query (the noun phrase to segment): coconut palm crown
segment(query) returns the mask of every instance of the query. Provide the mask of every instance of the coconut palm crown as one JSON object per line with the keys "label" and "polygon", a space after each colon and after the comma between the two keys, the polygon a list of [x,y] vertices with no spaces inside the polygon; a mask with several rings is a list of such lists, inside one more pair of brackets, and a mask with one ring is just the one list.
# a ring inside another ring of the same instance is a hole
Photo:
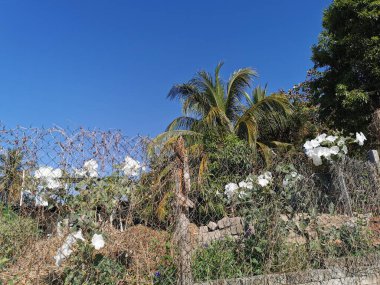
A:
{"label": "coconut palm crown", "polygon": [[270,135],[282,130],[287,126],[288,118],[292,111],[292,107],[287,98],[281,94],[274,94],[267,96],[265,89],[255,88],[250,96],[246,91],[257,76],[256,71],[250,68],[243,68],[233,72],[226,84],[220,77],[220,70],[224,63],[220,63],[215,67],[214,76],[205,71],[199,71],[191,80],[186,83],[174,85],[168,95],[168,99],[179,99],[182,103],[182,109],[183,115],[175,119],[170,123],[165,132],[159,135],[154,139],[153,144],[162,146],[174,141],[179,136],[183,136],[190,146],[201,139],[206,130],[215,130],[221,133],[233,133],[242,139],[246,139],[252,147],[261,146],[258,140],[262,139],[266,140]]}

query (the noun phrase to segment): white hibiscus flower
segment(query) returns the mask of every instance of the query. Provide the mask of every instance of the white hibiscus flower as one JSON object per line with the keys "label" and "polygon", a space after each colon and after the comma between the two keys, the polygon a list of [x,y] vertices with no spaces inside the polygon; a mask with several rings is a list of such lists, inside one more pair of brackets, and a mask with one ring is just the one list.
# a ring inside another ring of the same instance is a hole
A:
{"label": "white hibiscus flower", "polygon": [[105,242],[102,235],[100,234],[94,234],[92,238],[91,242],[95,249],[98,250],[104,247],[105,246]]}
{"label": "white hibiscus flower", "polygon": [[367,140],[365,136],[361,131],[360,133],[356,133],[356,137],[355,142],[356,142],[361,146],[365,145],[364,144],[364,141]]}

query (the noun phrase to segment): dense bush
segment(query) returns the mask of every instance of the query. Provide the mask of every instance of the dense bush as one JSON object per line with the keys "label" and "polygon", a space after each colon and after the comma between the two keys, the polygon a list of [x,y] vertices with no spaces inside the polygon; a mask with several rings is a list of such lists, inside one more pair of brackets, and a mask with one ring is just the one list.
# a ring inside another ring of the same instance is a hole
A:
{"label": "dense bush", "polygon": [[260,160],[256,159],[255,151],[250,147],[246,141],[240,140],[236,135],[228,135],[224,137],[220,137],[216,133],[210,132],[204,139],[204,151],[207,155],[206,166],[203,172],[195,174],[201,175],[202,183],[194,187],[193,191],[190,195],[190,199],[196,202],[197,206],[191,215],[195,222],[199,224],[204,223],[208,220],[217,220],[228,214],[224,200],[222,195],[225,185],[230,182],[239,182],[243,177],[247,177],[251,173],[260,165]]}

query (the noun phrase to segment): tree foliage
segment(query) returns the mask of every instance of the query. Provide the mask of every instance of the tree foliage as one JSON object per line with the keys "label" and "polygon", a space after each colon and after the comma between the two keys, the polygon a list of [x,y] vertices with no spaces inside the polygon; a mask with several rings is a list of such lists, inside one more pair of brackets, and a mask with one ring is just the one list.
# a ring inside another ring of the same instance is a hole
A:
{"label": "tree foliage", "polygon": [[16,149],[9,149],[7,152],[0,155],[0,199],[6,206],[10,199],[12,201],[19,199],[20,195],[20,190],[22,178],[21,168],[22,158],[22,154],[20,150]]}
{"label": "tree foliage", "polygon": [[272,140],[276,135],[287,127],[288,120],[292,111],[292,107],[287,97],[283,94],[272,94],[267,96],[265,89],[257,88],[253,90],[252,95],[247,94],[246,89],[250,87],[253,78],[257,75],[255,71],[249,68],[243,68],[233,72],[226,84],[220,77],[220,70],[223,64],[219,63],[215,69],[214,75],[204,71],[200,71],[191,80],[186,83],[175,85],[170,91],[168,97],[172,99],[179,99],[182,103],[183,116],[176,118],[167,128],[165,132],[156,137],[154,144],[163,143],[167,145],[174,141],[173,137],[184,136],[188,145],[201,144],[203,135],[211,130],[223,136],[227,134],[235,134],[241,139],[246,140],[252,148],[258,146],[264,154],[270,152],[266,143]]}
{"label": "tree foliage", "polygon": [[335,0],[325,12],[323,19],[323,30],[320,35],[318,43],[313,48],[313,59],[315,66],[314,78],[311,82],[311,87],[314,97],[320,105],[321,116],[330,126],[351,131],[355,131],[367,126],[374,111],[380,107],[380,0]]}

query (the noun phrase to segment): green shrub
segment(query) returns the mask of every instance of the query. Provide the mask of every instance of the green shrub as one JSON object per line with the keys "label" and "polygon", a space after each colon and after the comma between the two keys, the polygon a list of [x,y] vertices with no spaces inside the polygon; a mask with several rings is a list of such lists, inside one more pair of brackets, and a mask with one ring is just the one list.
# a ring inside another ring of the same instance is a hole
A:
{"label": "green shrub", "polygon": [[159,267],[158,268],[154,275],[153,280],[153,284],[158,285],[173,285],[177,283],[177,267],[174,259],[172,254],[171,253],[171,244],[167,242],[166,247],[166,254],[161,258]]}
{"label": "green shrub", "polygon": [[365,226],[358,224],[353,225],[343,225],[341,228],[337,229],[334,228],[326,233],[320,234],[321,245],[321,249],[325,257],[329,258],[351,256],[355,256],[364,255],[374,250],[374,248],[371,243],[370,234]]}
{"label": "green shrub", "polygon": [[[208,135],[204,136],[204,150],[207,155],[207,166],[202,178],[203,183],[189,195],[192,201],[196,201],[197,207],[191,214],[191,216],[197,224],[202,224],[206,223],[210,220],[216,220],[220,219],[227,214],[228,210],[225,203],[223,195],[225,185],[231,182],[237,183],[245,179],[253,171],[257,164],[257,160],[255,156],[254,150],[250,147],[246,141],[240,139],[235,135],[229,135],[221,137],[211,131]],[[222,195],[217,195],[218,192]]]}
{"label": "green shrub", "polygon": [[203,281],[221,279],[234,278],[243,276],[245,265],[239,257],[239,244],[232,240],[221,240],[212,242],[210,245],[205,245],[204,247],[197,250],[194,255],[192,265],[193,277],[196,282]]}
{"label": "green shrub", "polygon": [[37,238],[39,234],[38,227],[37,223],[31,218],[23,217],[18,215],[13,211],[0,205],[0,269],[6,265],[7,263],[16,261],[19,256],[23,254],[27,245],[33,240]]}
{"label": "green shrub", "polygon": [[121,282],[126,274],[126,267],[122,264],[101,254],[95,254],[93,246],[80,242],[79,241],[77,250],[70,257],[58,284],[69,285],[75,285],[118,284]]}

